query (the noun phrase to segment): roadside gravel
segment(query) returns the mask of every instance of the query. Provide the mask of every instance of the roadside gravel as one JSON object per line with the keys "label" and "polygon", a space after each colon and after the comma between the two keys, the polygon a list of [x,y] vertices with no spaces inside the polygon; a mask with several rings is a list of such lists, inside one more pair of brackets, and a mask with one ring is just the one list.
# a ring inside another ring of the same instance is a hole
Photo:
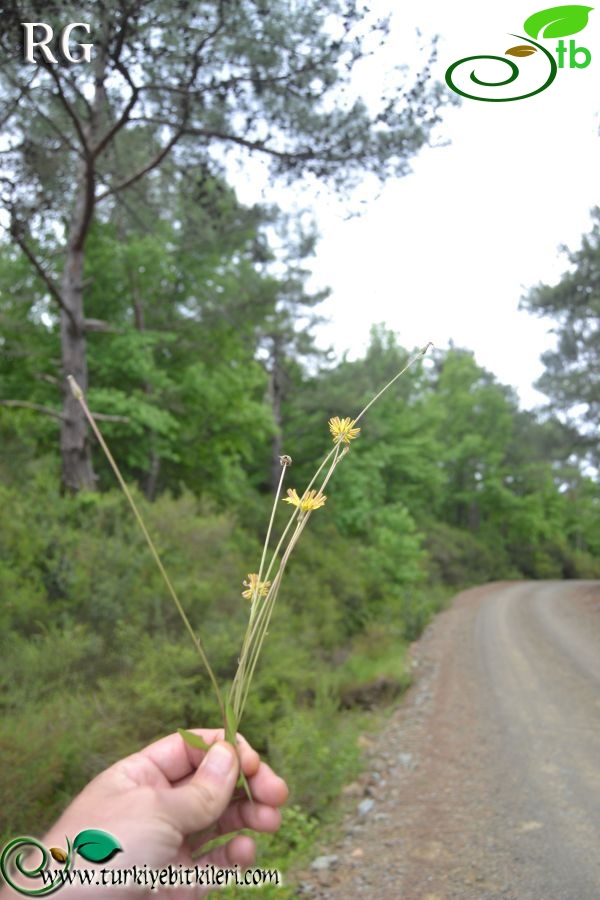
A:
{"label": "roadside gravel", "polygon": [[587,582],[496,583],[461,593],[410,649],[417,678],[381,735],[364,735],[368,774],[345,790],[353,805],[336,844],[321,849],[311,868],[298,874],[297,896],[320,898],[366,897],[381,900],[600,900],[600,583]]}

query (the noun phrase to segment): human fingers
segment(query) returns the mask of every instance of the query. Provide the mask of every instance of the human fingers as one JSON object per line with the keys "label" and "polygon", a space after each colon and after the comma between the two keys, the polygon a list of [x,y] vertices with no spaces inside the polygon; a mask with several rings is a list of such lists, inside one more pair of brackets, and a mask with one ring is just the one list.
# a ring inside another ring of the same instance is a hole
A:
{"label": "human fingers", "polygon": [[267,763],[261,761],[255,773],[249,777],[248,781],[253,799],[260,803],[276,807],[283,805],[289,797],[289,790],[285,780],[275,773]]}
{"label": "human fingers", "polygon": [[194,858],[194,865],[200,867],[208,865],[212,865],[218,868],[225,868],[237,866],[241,869],[251,866],[255,860],[256,848],[254,840],[250,837],[245,835],[237,835],[230,840],[205,854]]}
{"label": "human fingers", "polygon": [[219,741],[212,746],[191,778],[184,784],[172,788],[160,790],[157,794],[160,814],[183,836],[208,828],[220,819],[231,800],[239,770],[237,754],[231,745],[223,741]]}
{"label": "human fingers", "polygon": [[[137,760],[141,757],[144,763],[150,762],[166,780],[173,784],[178,783],[185,783],[185,780],[192,776],[206,755],[206,751],[191,746],[176,732],[155,742],[123,761],[129,769],[134,768]],[[243,771],[248,776],[254,774],[258,769],[260,759],[258,754],[242,735],[237,735],[237,747],[241,760]],[[210,746],[223,738],[223,729],[190,729],[193,733],[199,736]],[[146,764],[139,768],[146,782],[151,775]]]}
{"label": "human fingers", "polygon": [[281,824],[281,814],[279,810],[270,806],[241,800],[235,803],[230,804],[213,828],[196,835],[191,835],[186,843],[192,854],[200,851],[203,846],[215,838],[249,828],[257,832],[272,833],[278,830]]}
{"label": "human fingers", "polygon": [[[255,862],[255,844],[251,837],[240,835],[233,838],[224,844],[200,856],[192,856],[188,851],[181,854],[176,861],[186,870],[195,871],[195,891],[186,890],[185,897],[196,898],[207,896],[216,887],[225,887],[224,880],[215,885],[214,879],[215,870],[230,870],[234,869],[245,870]],[[231,873],[229,884],[233,884],[237,875]],[[176,891],[168,897],[179,897],[180,893]],[[182,899],[185,894],[181,893]]]}
{"label": "human fingers", "polygon": [[[289,792],[286,782],[272,770],[268,764],[261,761],[256,773],[248,778],[248,783],[253,801],[257,804],[261,804],[275,808],[284,804],[288,797]],[[232,806],[237,805],[246,799],[246,794],[243,788],[238,787],[234,794]],[[189,777],[180,782],[187,785]]]}

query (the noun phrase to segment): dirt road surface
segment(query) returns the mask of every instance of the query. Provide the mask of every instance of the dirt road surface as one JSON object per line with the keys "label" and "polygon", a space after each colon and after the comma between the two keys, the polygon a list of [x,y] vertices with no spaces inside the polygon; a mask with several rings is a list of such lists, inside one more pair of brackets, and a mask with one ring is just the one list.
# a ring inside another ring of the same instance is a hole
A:
{"label": "dirt road surface", "polygon": [[600,900],[600,582],[513,582],[493,584],[463,592],[432,624],[414,647],[415,683],[380,736],[365,736],[370,769],[361,782],[347,787],[352,804],[338,845],[320,848],[321,857],[299,879],[298,896],[389,900]]}

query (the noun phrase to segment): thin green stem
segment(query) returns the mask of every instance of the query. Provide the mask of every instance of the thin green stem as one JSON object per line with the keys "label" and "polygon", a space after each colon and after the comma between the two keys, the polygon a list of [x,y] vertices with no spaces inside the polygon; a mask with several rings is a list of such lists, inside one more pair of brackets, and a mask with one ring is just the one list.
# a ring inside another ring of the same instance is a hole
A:
{"label": "thin green stem", "polygon": [[[243,713],[250,685],[268,628],[285,567],[294,548],[312,513],[308,510],[298,521],[281,560],[277,573],[267,595],[254,620],[251,619],[244,641],[243,648],[231,693],[238,722]],[[348,448],[342,449],[338,442],[327,455],[319,467],[305,491],[303,497],[308,491],[329,459],[333,456],[333,460],[319,490],[322,492],[342,458],[346,455]],[[286,534],[299,511],[298,507],[290,519],[271,562],[267,575],[267,580]]]}
{"label": "thin green stem", "polygon": [[[232,694],[236,716],[238,723],[243,714],[255,668],[265,639],[282,578],[290,556],[312,513],[308,511],[299,520],[280,561],[278,570],[264,602],[257,611],[255,619],[251,618],[245,637],[243,649],[232,689]],[[305,490],[304,497],[312,487],[333,455],[333,460],[318,490],[319,494],[323,492],[338,465],[348,452],[348,447],[342,448],[339,439],[322,461]],[[375,395],[354,420],[353,424],[359,421],[376,401],[420,358],[425,354],[431,345],[430,343],[411,356],[405,366]],[[273,567],[278,558],[289,531],[300,511],[297,507],[289,520],[272,556],[265,578],[268,582]],[[261,561],[259,583],[262,579],[262,572],[266,556],[266,543]],[[274,505],[268,534],[270,535],[275,509]]]}
{"label": "thin green stem", "polygon": [[273,583],[271,596],[267,598],[269,604],[265,603],[265,612],[263,616],[264,622],[261,622],[261,628],[255,642],[250,651],[250,663],[247,675],[241,688],[242,695],[239,707],[239,720],[242,717],[254,673],[267,633],[278,592],[288,560],[310,518],[311,513],[307,512],[304,517],[299,521],[296,529],[290,540],[282,559]]}
{"label": "thin green stem", "polygon": [[[260,636],[266,631],[281,579],[280,575],[281,565],[270,587],[267,595],[259,607],[255,618],[249,622],[238,666],[232,686],[230,695],[234,704],[236,715],[241,716],[240,700],[245,688],[251,679],[252,673],[247,677],[248,660],[254,660],[256,652],[256,646],[262,643]],[[290,544],[293,541],[301,522],[297,522],[295,533],[290,540]]]}
{"label": "thin green stem", "polygon": [[376,401],[403,375],[417,360],[425,355],[432,343],[430,341],[425,347],[411,356],[403,369],[396,374],[369,402],[354,420],[353,422],[354,426],[365,414]]}
{"label": "thin green stem", "polygon": [[81,389],[73,377],[69,374],[68,379],[73,394],[80,404],[88,422],[103,451],[132,510],[163,580],[179,614],[197,649],[211,681],[216,694],[222,716],[225,722],[225,708],[220,690],[214,673],[210,665],[201,641],[194,631],[161,560],[158,552],[130,491],[88,407]]}
{"label": "thin green stem", "polygon": [[282,465],[282,469],[276,492],[275,498],[273,504],[270,519],[264,544],[259,570],[258,578],[259,592],[262,579],[262,575],[273,524],[284,478],[286,473],[287,465]]}
{"label": "thin green stem", "polygon": [[282,464],[282,469],[273,504],[269,523],[263,547],[262,555],[257,578],[257,586],[255,596],[251,598],[251,603],[249,621],[245,634],[238,662],[238,669],[235,677],[242,680],[244,676],[245,660],[246,660],[248,643],[250,639],[253,624],[259,605],[261,598],[260,592],[263,581],[262,575],[273,524],[284,478],[287,466]]}
{"label": "thin green stem", "polygon": [[[275,549],[265,576],[265,581],[268,581],[274,564],[278,557],[279,553],[291,526],[297,517],[299,512],[299,508],[295,508],[285,528]],[[333,454],[336,453],[336,447],[334,446],[325,457],[322,461],[305,490],[303,496],[309,491],[315,482],[318,476]]]}

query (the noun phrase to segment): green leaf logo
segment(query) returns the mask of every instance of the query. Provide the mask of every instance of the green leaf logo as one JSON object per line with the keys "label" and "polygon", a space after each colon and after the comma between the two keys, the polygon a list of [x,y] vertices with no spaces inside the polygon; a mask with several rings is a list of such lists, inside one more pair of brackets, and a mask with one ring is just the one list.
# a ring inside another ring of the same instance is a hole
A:
{"label": "green leaf logo", "polygon": [[578,33],[584,29],[588,22],[588,14],[594,8],[578,5],[567,5],[549,8],[536,13],[527,18],[524,24],[524,29],[529,36],[535,39],[539,37],[548,38],[558,38]]}
{"label": "green leaf logo", "polygon": [[117,852],[122,850],[122,848],[116,839],[108,833],[100,830],[92,829],[88,829],[79,833],[74,840],[73,845],[73,849],[79,853],[85,860],[92,862],[106,862]]}

